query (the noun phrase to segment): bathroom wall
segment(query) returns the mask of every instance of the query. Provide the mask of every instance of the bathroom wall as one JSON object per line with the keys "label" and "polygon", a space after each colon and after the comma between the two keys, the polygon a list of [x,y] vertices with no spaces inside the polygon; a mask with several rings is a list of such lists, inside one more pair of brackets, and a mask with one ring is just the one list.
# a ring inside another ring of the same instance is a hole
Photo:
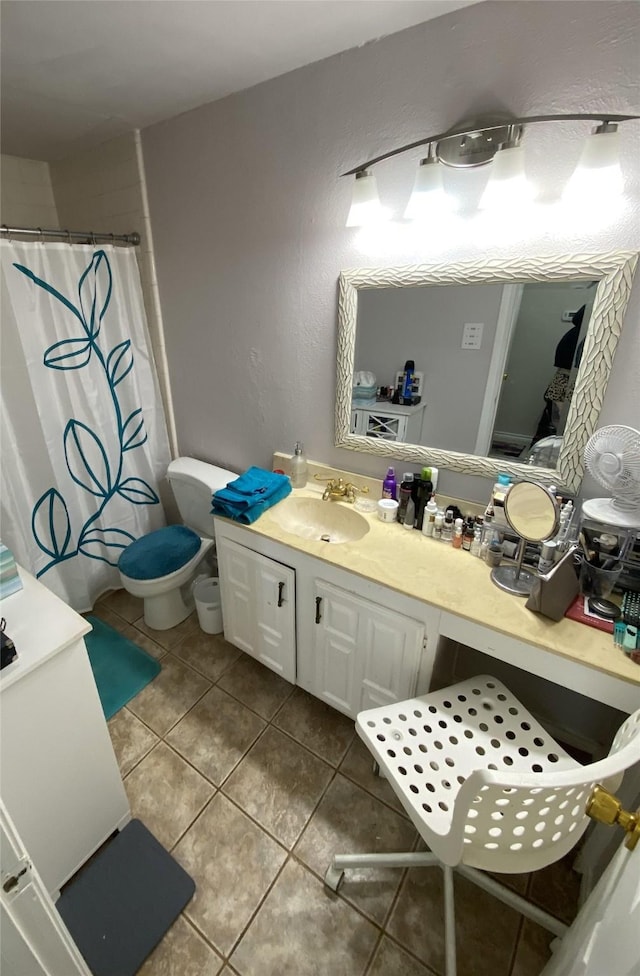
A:
{"label": "bathroom wall", "polygon": [[[502,2],[480,3],[296,71],[142,131],[142,140],[180,451],[240,470],[252,463],[269,465],[273,449],[292,450],[295,439],[304,440],[310,456],[359,473],[382,476],[386,461],[334,448],[334,420],[337,276],[347,267],[520,257],[630,248],[640,246],[639,123],[620,127],[627,192],[626,209],[616,219],[597,223],[587,208],[570,223],[554,221],[548,208],[542,218],[491,226],[469,215],[450,236],[429,229],[419,238],[404,226],[388,227],[377,241],[345,225],[352,184],[338,175],[374,155],[483,112],[507,111],[519,115],[596,110],[639,112],[638,61],[640,7],[632,2]],[[573,171],[588,124],[540,126],[524,135],[530,176],[550,201]],[[636,285],[600,420],[640,426],[640,284]],[[401,215],[412,184],[419,151],[383,163],[376,169],[381,197]],[[487,480],[442,472],[441,490],[457,497],[487,499]],[[465,206],[474,207],[487,173],[447,174],[457,181]]]}
{"label": "bathroom wall", "polygon": [[58,219],[48,164],[41,161],[22,158],[3,154],[0,158],[0,223],[10,226],[53,228],[58,227]]}

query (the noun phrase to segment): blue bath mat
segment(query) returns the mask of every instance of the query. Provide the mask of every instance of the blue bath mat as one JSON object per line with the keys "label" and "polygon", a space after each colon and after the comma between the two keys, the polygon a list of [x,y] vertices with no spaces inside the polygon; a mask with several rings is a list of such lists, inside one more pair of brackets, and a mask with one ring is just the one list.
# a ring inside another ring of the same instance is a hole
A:
{"label": "blue bath mat", "polygon": [[160,663],[132,642],[97,617],[87,615],[86,620],[92,625],[93,631],[84,637],[91,666],[105,717],[108,720],[158,674],[161,669]]}

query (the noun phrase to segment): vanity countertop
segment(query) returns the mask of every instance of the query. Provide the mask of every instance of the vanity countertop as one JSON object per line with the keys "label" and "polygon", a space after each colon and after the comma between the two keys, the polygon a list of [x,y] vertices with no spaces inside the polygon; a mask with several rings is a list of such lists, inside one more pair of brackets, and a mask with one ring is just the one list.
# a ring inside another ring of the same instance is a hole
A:
{"label": "vanity countertop", "polygon": [[[565,618],[557,623],[525,608],[525,600],[501,590],[490,581],[488,564],[465,551],[405,529],[398,523],[382,523],[375,514],[361,514],[369,523],[369,532],[358,541],[336,544],[303,539],[284,530],[277,524],[271,508],[251,526],[243,526],[246,531],[266,538],[419,600],[504,635],[527,643],[637,685],[640,699],[640,665],[633,663],[620,648],[613,646],[613,635]],[[309,487],[293,491],[292,497],[320,497],[318,491]],[[326,501],[327,506],[347,503]]]}

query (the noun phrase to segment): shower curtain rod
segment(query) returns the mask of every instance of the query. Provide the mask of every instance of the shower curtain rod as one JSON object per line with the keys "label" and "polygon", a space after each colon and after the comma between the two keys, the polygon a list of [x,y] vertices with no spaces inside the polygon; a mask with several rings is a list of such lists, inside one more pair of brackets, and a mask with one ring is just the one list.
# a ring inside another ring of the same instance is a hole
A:
{"label": "shower curtain rod", "polygon": [[26,235],[37,236],[41,238],[50,237],[64,238],[69,244],[74,239],[80,239],[93,244],[99,239],[113,244],[117,242],[135,246],[140,245],[140,235],[136,232],[125,234],[115,234],[90,231],[71,231],[64,229],[54,229],[7,227],[3,223],[0,227],[0,231],[4,236],[19,235]]}

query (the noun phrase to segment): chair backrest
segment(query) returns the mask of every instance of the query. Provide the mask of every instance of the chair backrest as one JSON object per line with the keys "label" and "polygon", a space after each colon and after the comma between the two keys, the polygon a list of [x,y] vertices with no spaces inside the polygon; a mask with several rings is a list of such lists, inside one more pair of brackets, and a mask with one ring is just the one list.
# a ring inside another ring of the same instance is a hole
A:
{"label": "chair backrest", "polygon": [[619,787],[624,771],[640,761],[640,709],[627,718],[616,734],[609,755],[603,760],[585,766],[528,774],[505,773],[486,769],[474,771],[462,785],[456,797],[450,832],[442,844],[446,850],[437,852],[447,863],[455,864],[461,861],[474,867],[506,873],[526,872],[538,869],[561,858],[572,849],[590,822],[585,813],[585,807],[594,786],[600,784],[613,791]]}

